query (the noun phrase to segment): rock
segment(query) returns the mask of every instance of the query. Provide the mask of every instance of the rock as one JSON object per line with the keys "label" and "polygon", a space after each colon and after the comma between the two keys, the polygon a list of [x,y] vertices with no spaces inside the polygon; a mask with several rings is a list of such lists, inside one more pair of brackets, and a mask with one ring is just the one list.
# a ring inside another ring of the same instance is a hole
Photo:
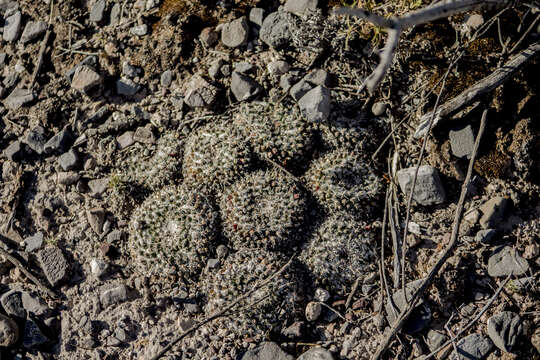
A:
{"label": "rock", "polygon": [[256,348],[252,350],[247,351],[244,355],[239,358],[242,360],[293,360],[293,357],[285,353],[276,343],[272,342],[264,342]]}
{"label": "rock", "polygon": [[73,77],[75,73],[79,67],[85,65],[90,67],[93,68],[97,65],[97,57],[92,55],[85,57],[80,63],[72,68],[68,71],[67,71],[65,75],[67,80],[71,83]]}
{"label": "rock", "polygon": [[516,343],[519,336],[521,336],[523,329],[519,315],[513,312],[507,311],[503,311],[489,318],[487,324],[487,331],[489,336],[495,345],[504,352],[511,352]]}
{"label": "rock", "polygon": [[303,96],[311,90],[313,89],[313,86],[308,83],[308,82],[304,80],[301,80],[295,84],[290,88],[289,93],[293,98],[295,101],[299,101]]}
{"label": "rock", "polygon": [[291,41],[292,36],[289,27],[291,19],[289,14],[284,12],[273,12],[266,17],[263,22],[261,27],[259,36],[260,40],[267,44],[269,46],[278,49],[286,47]]}
{"label": "rock", "polygon": [[33,91],[29,89],[15,88],[8,96],[5,101],[5,106],[12,110],[18,110],[23,106],[28,104],[32,102],[37,98],[37,94]]}
{"label": "rock", "polygon": [[448,336],[437,331],[431,330],[429,330],[427,334],[427,344],[430,351],[434,351],[444,344],[449,338]]}
{"label": "rock", "polygon": [[134,139],[134,132],[132,131],[127,131],[121,135],[116,139],[117,141],[118,148],[122,150],[134,144],[135,140]]}
{"label": "rock", "polygon": [[239,73],[235,71],[232,75],[231,84],[231,90],[238,102],[239,101],[244,101],[252,98],[260,93],[261,89],[259,85],[253,80],[249,77],[245,75]]}
{"label": "rock", "polygon": [[314,347],[312,348],[311,348],[307,351],[297,358],[297,360],[334,360],[334,358],[331,353],[327,350],[323,348],[319,347]]}
{"label": "rock", "polygon": [[54,152],[61,152],[65,150],[68,146],[71,140],[71,134],[68,129],[63,129],[46,142],[43,149],[46,154],[50,154]]}
{"label": "rock", "polygon": [[470,32],[477,29],[484,24],[484,19],[482,15],[478,14],[472,14],[465,17],[466,21],[465,22],[465,26],[467,31]]}
{"label": "rock", "polygon": [[268,62],[267,68],[268,72],[272,75],[273,75],[277,76],[282,75],[288,72],[290,68],[290,66],[286,61],[278,60],[277,61],[273,61],[269,63]]}
{"label": "rock", "polygon": [[489,200],[482,205],[480,209],[483,215],[480,219],[480,224],[483,229],[491,228],[496,229],[503,222],[505,213],[507,209],[511,202],[511,200],[501,197],[496,197]]}
{"label": "rock", "polygon": [[247,21],[245,17],[241,17],[229,23],[223,24],[221,31],[221,40],[224,45],[231,48],[235,48],[246,44],[248,39],[249,33],[249,27]]}
{"label": "rock", "polygon": [[238,62],[234,64],[234,71],[238,72],[239,73],[246,74],[250,72],[250,71],[254,69],[254,67],[251,63],[243,61],[242,62]]}
{"label": "rock", "polygon": [[487,230],[482,230],[478,231],[475,237],[475,241],[480,243],[489,244],[496,234],[496,230],[492,229],[485,229]]}
{"label": "rock", "polygon": [[330,91],[326,88],[321,86],[317,86],[305,94],[298,102],[301,111],[308,121],[312,122],[317,123],[323,122],[327,120],[330,113]]}
{"label": "rock", "polygon": [[88,182],[88,186],[90,190],[90,195],[95,198],[98,198],[105,193],[109,185],[109,178],[102,178],[98,179],[94,179]]}
{"label": "rock", "polygon": [[9,42],[13,42],[17,40],[20,34],[21,23],[22,19],[22,14],[20,11],[16,11],[15,13],[9,16],[4,19],[3,36],[4,41]]}
{"label": "rock", "polygon": [[206,267],[206,269],[210,270],[214,270],[219,269],[220,265],[220,263],[219,259],[211,258],[213,259],[208,259]]}
{"label": "rock", "polygon": [[318,302],[309,302],[306,307],[305,311],[305,315],[306,319],[307,320],[312,322],[317,320],[321,314],[322,310],[322,305]]}
{"label": "rock", "polygon": [[18,328],[17,324],[13,320],[6,316],[0,313],[0,347],[8,347],[13,345],[17,342],[18,338]]}
{"label": "rock", "polygon": [[58,247],[54,246],[48,246],[37,253],[38,261],[46,277],[49,282],[53,287],[65,279],[69,268],[68,264],[62,252]]}
{"label": "rock", "polygon": [[49,310],[48,306],[44,302],[40,297],[31,293],[25,291],[21,291],[22,306],[28,313],[37,316],[42,316],[46,314]]}
{"label": "rock", "polygon": [[311,11],[317,10],[318,0],[287,0],[284,7],[285,10],[298,16],[301,16]]}
{"label": "rock", "polygon": [[126,301],[128,298],[128,291],[127,287],[123,284],[115,287],[107,290],[103,291],[100,296],[100,301],[103,307],[105,308],[111,305],[114,305]]}
{"label": "rock", "polygon": [[105,274],[106,270],[107,272],[108,265],[104,260],[96,258],[92,258],[90,262],[90,268],[93,275],[99,278],[100,277]]}
{"label": "rock", "polygon": [[105,219],[106,211],[102,208],[92,208],[94,209],[87,210],[86,213],[89,225],[96,234],[100,236],[103,231],[103,226]]}
{"label": "rock", "polygon": [[12,290],[3,294],[0,298],[0,302],[5,312],[8,316],[12,316],[24,319],[26,318],[26,311],[23,306],[21,297],[22,295],[20,291],[16,290]]}
{"label": "rock", "polygon": [[262,8],[253,8],[250,10],[249,17],[249,21],[260,27],[262,26],[264,18],[264,9]]}
{"label": "rock", "polygon": [[196,314],[200,312],[201,310],[201,309],[198,304],[191,302],[189,302],[184,304],[184,309],[187,313],[192,314]]}
{"label": "rock", "polygon": [[39,155],[43,154],[45,142],[44,133],[44,127],[38,126],[28,132],[24,141],[28,147]]}
{"label": "rock", "polygon": [[[393,324],[396,319],[396,311],[398,314],[407,306],[407,301],[411,299],[414,293],[419,287],[424,280],[420,279],[406,284],[406,292],[402,289],[395,291],[392,297],[392,300],[396,307],[395,310],[390,300],[387,300],[385,307],[388,323]],[[428,306],[424,303],[423,299],[420,299],[419,303],[410,315],[403,328],[406,333],[412,334],[423,330],[429,323],[431,319],[431,312]]]}
{"label": "rock", "polygon": [[509,246],[501,246],[494,250],[488,261],[488,274],[493,277],[501,277],[510,275],[519,276],[525,274],[530,269],[527,260],[520,256],[515,249]]}
{"label": "rock", "polygon": [[281,334],[286,337],[292,339],[298,339],[302,337],[303,333],[304,326],[304,322],[300,321],[297,321],[292,324],[286,328],[282,330]]}
{"label": "rock", "polygon": [[113,242],[118,242],[122,239],[123,233],[121,230],[112,230],[107,236],[107,237],[106,241],[110,244],[115,243]]}
{"label": "rock", "polygon": [[115,2],[111,9],[110,16],[110,25],[118,25],[121,17],[121,11],[122,11],[120,3]]}
{"label": "rock", "polygon": [[388,105],[384,102],[380,101],[375,103],[374,103],[371,109],[372,112],[374,116],[380,116],[384,114],[386,110],[387,106]]}
{"label": "rock", "polygon": [[41,345],[49,341],[47,337],[43,333],[39,327],[32,319],[28,319],[25,324],[24,332],[23,337],[23,346],[28,349]]}
{"label": "rock", "polygon": [[140,86],[130,79],[126,78],[122,78],[116,81],[116,90],[118,95],[120,95],[130,97],[136,94],[139,90]]}
{"label": "rock", "polygon": [[330,76],[325,70],[321,69],[316,69],[307,74],[304,78],[304,80],[314,85],[318,85],[326,87],[328,87],[331,85],[331,81]]}
{"label": "rock", "polygon": [[480,334],[474,333],[464,338],[457,342],[456,346],[457,350],[457,354],[453,350],[451,357],[452,360],[477,360],[484,359],[491,351],[493,347],[493,343],[488,339],[490,338],[485,337]]}
{"label": "rock", "polygon": [[28,252],[32,252],[40,249],[43,245],[44,236],[42,232],[38,232],[33,235],[24,239],[23,243],[25,247],[25,251]]}
{"label": "rock", "polygon": [[154,135],[151,130],[147,127],[138,127],[135,132],[133,136],[133,140],[138,141],[136,142],[147,144],[151,144],[155,143],[156,140]]}
{"label": "rock", "polygon": [[167,88],[171,85],[172,81],[173,73],[171,70],[165,70],[161,75],[160,79],[160,83],[162,87]]}
{"label": "rock", "polygon": [[199,34],[199,38],[204,45],[208,47],[212,47],[217,44],[219,37],[217,32],[211,27],[207,27],[202,30],[200,36]]}
{"label": "rock", "polygon": [[58,163],[63,170],[66,171],[74,170],[77,167],[79,159],[77,153],[72,149],[67,152],[61,155],[58,159]]}
{"label": "rock", "polygon": [[287,73],[289,74],[285,74],[280,77],[280,86],[284,91],[288,91],[293,85],[295,81],[296,77],[294,75]]}
{"label": "rock", "polygon": [[46,31],[47,27],[47,23],[43,21],[29,21],[26,25],[21,36],[21,37],[20,41],[24,44],[33,40],[37,38],[43,33]]}
{"label": "rock", "polygon": [[[422,165],[419,169],[414,191],[412,198],[420,204],[425,206],[443,203],[446,199],[446,195],[440,179],[438,170],[428,165]],[[402,169],[397,172],[398,180],[402,192],[407,196],[410,192],[416,168],[417,167],[411,167],[406,169]]]}
{"label": "rock", "polygon": [[15,141],[14,141],[3,151],[4,155],[7,159],[15,162],[21,160],[22,158],[23,152],[21,146],[21,142],[17,140]]}
{"label": "rock", "polygon": [[178,322],[178,324],[180,328],[183,332],[187,331],[193,327],[196,324],[194,320],[190,319],[179,319]]}
{"label": "rock", "polygon": [[91,22],[98,23],[102,22],[104,18],[105,13],[106,1],[104,0],[97,0],[90,10],[90,14],[89,19]]}
{"label": "rock", "polygon": [[[537,328],[531,338],[531,343],[538,353],[540,353],[540,328]],[[540,29],[537,30],[539,30],[538,33],[540,33]]]}
{"label": "rock", "polygon": [[209,66],[208,75],[214,80],[219,78],[221,74],[221,68],[225,63],[225,61],[221,59],[217,59],[219,60],[214,61],[210,67]]}
{"label": "rock", "polygon": [[453,155],[459,158],[465,158],[469,160],[474,148],[475,140],[473,131],[470,125],[458,127],[449,131],[450,144]]}
{"label": "rock", "polygon": [[315,291],[314,299],[317,301],[324,303],[330,299],[330,295],[328,291],[324,289],[320,288],[317,288]]}
{"label": "rock", "polygon": [[141,24],[143,25],[138,25],[131,28],[130,27],[130,32],[132,35],[141,36],[145,36],[148,32],[148,26],[145,24]]}
{"label": "rock", "polygon": [[138,77],[139,69],[132,65],[127,61],[124,61],[122,64],[122,74],[128,78],[135,78],[137,75]]}
{"label": "rock", "polygon": [[217,96],[217,88],[209,83],[199,75],[194,75],[191,79],[186,88],[187,90],[184,98],[184,102],[189,106],[193,108],[202,107],[208,107],[212,105],[216,100]]}
{"label": "rock", "polygon": [[85,65],[80,65],[76,70],[72,78],[71,87],[77,90],[84,92],[88,92],[93,88],[101,84],[102,80],[101,76],[92,68]]}

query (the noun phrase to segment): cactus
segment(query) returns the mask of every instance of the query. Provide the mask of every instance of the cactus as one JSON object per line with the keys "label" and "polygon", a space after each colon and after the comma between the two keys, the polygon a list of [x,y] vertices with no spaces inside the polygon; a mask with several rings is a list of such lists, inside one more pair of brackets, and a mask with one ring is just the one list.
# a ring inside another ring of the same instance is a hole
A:
{"label": "cactus", "polygon": [[272,250],[283,250],[297,241],[297,231],[303,223],[306,200],[306,196],[294,179],[286,174],[282,169],[273,168],[268,171],[258,171],[247,176],[225,190],[221,197],[220,205],[224,231],[235,249],[248,248],[256,248]]}
{"label": "cactus", "polygon": [[361,274],[373,270],[376,260],[374,233],[367,229],[366,224],[356,220],[350,215],[343,213],[337,213],[325,220],[301,253],[300,259],[313,274],[318,285],[326,286],[334,291],[343,293],[346,287],[350,286]]}
{"label": "cactus", "polygon": [[250,169],[252,161],[252,152],[248,142],[238,128],[226,122],[209,123],[200,129],[188,139],[185,149],[183,168],[184,182],[192,184],[200,184],[208,186],[211,190],[220,190],[222,187],[230,184],[239,178]]}
{"label": "cactus", "polygon": [[313,149],[314,133],[312,126],[301,115],[299,111],[296,107],[286,108],[280,104],[273,106],[267,103],[259,102],[253,102],[244,104],[234,121],[243,129],[245,135],[250,141],[256,153],[260,155],[263,159],[269,159],[290,170],[294,170],[299,165],[306,161]]}
{"label": "cactus", "polygon": [[176,273],[180,276],[195,276],[202,270],[214,245],[217,234],[217,228],[218,214],[211,204],[209,197],[201,190],[195,191],[182,184],[181,186],[168,186],[159,191],[155,192],[149,197],[134,211],[130,224],[130,246],[136,267],[140,273],[146,276],[165,276]]}
{"label": "cactus", "polygon": [[357,157],[344,150],[336,150],[325,155],[319,159],[312,163],[311,167],[305,175],[307,186],[313,193],[317,199],[326,210],[330,212],[339,211],[345,211],[356,216],[363,216],[370,215],[373,211],[374,207],[374,203],[381,191],[382,186],[380,181],[371,169],[369,163],[361,160]]}
{"label": "cactus", "polygon": [[375,149],[377,136],[374,136],[375,127],[366,125],[364,120],[365,116],[362,114],[357,118],[352,119],[345,117],[339,117],[333,118],[326,123],[318,124],[323,142],[328,149],[335,150],[343,149],[356,154],[371,153]]}

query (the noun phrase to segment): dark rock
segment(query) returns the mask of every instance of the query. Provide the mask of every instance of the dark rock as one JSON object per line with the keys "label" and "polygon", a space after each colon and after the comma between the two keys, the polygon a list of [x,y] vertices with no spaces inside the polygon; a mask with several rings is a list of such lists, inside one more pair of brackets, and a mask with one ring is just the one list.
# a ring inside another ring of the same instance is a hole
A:
{"label": "dark rock", "polygon": [[487,324],[487,331],[489,336],[495,345],[504,352],[511,352],[516,343],[518,338],[522,333],[523,331],[521,320],[518,314],[508,311],[504,311],[489,317]]}
{"label": "dark rock", "polygon": [[95,233],[99,235],[101,234],[103,230],[103,226],[105,218],[106,213],[104,209],[102,208],[95,208],[86,211],[87,215],[87,218],[90,226]]}
{"label": "dark rock", "polygon": [[505,213],[507,209],[511,203],[511,200],[501,197],[496,197],[489,200],[481,206],[480,210],[483,214],[480,220],[480,224],[483,229],[488,229],[492,228],[495,229],[500,226],[503,221]]}
{"label": "dark rock", "polygon": [[21,146],[21,142],[17,140],[15,141],[14,141],[4,150],[4,154],[7,159],[13,161],[18,161],[22,159],[22,156],[23,152]]}
{"label": "dark rock", "polygon": [[515,249],[509,246],[501,246],[494,250],[488,261],[488,274],[493,277],[501,277],[510,275],[519,276],[529,272],[529,265],[527,260],[520,256]]}
{"label": "dark rock", "polygon": [[290,88],[289,93],[294,100],[297,101],[299,100],[307,93],[312,89],[313,89],[313,86],[308,83],[308,82],[304,80],[301,80],[295,84]]}
{"label": "dark rock", "polygon": [[231,84],[231,90],[235,97],[239,101],[243,101],[248,100],[259,94],[261,90],[260,86],[253,80],[249,77],[245,75],[239,73],[235,71],[232,75]]}
{"label": "dark rock", "polygon": [[293,357],[285,353],[276,343],[270,342],[265,342],[256,348],[248,351],[239,359],[244,360],[293,360]]}
{"label": "dark rock", "polygon": [[37,254],[38,261],[46,277],[49,282],[53,287],[65,279],[69,268],[68,264],[61,250],[57,247],[53,246],[49,246],[39,251]]}
{"label": "dark rock", "polygon": [[72,139],[71,134],[68,129],[63,129],[46,142],[43,149],[46,154],[50,154],[54,152],[62,152],[66,150],[70,143]]}
{"label": "dark rock", "polygon": [[275,12],[268,15],[263,22],[260,31],[259,36],[262,41],[271,47],[278,49],[284,48],[291,42],[292,36],[289,28],[289,24],[292,23],[291,15],[285,12]]}
{"label": "dark rock", "polygon": [[60,166],[64,171],[68,171],[76,169],[78,165],[79,159],[79,158],[75,150],[72,149],[67,152],[63,154],[58,158],[58,162]]}
{"label": "dark rock", "polygon": [[[443,203],[446,199],[446,194],[439,176],[438,170],[428,165],[422,165],[419,169],[413,195],[413,199],[420,204],[425,206]],[[416,167],[411,167],[406,169],[402,169],[397,172],[398,182],[403,193],[407,196],[409,195],[414,177]]]}
{"label": "dark rock", "polygon": [[45,142],[44,133],[44,127],[38,126],[29,131],[25,139],[25,142],[28,147],[39,155],[43,154]]}
{"label": "dark rock", "polygon": [[130,79],[124,78],[120,78],[122,79],[117,80],[116,85],[117,94],[124,96],[130,97],[136,94],[139,90],[140,89],[139,85]]}
{"label": "dark rock", "polygon": [[321,86],[317,86],[311,90],[306,93],[298,102],[298,104],[302,113],[307,120],[314,123],[319,123],[324,122],[328,119],[330,112],[330,91],[326,88]]}
{"label": "dark rock", "polygon": [[25,324],[23,339],[23,346],[28,349],[47,343],[49,340],[43,333],[37,324],[32,319],[28,319]]}
{"label": "dark rock", "polygon": [[487,230],[482,230],[478,231],[475,237],[475,242],[480,242],[488,245],[495,236],[497,232],[495,229],[485,229]]}
{"label": "dark rock", "polygon": [[211,27],[207,27],[202,30],[200,36],[199,34],[199,39],[200,39],[202,43],[208,47],[212,47],[218,43],[219,37],[218,33]]}
{"label": "dark rock", "polygon": [[246,44],[249,34],[249,27],[245,16],[228,23],[223,24],[221,31],[221,40],[224,45],[231,48],[235,48]]}
{"label": "dark rock", "polygon": [[479,334],[475,333],[462,339],[456,344],[457,352],[453,351],[451,358],[453,360],[480,360],[485,358],[493,348],[493,344],[490,339]]}

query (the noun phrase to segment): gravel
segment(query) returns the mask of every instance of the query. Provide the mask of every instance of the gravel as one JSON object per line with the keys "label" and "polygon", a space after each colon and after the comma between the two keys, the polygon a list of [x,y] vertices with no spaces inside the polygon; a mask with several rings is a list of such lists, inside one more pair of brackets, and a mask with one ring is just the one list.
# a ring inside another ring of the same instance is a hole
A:
{"label": "gravel", "polygon": [[489,336],[495,345],[504,352],[511,352],[516,344],[518,339],[523,333],[522,321],[518,314],[510,311],[504,311],[494,315],[488,319],[487,326],[487,331]]}

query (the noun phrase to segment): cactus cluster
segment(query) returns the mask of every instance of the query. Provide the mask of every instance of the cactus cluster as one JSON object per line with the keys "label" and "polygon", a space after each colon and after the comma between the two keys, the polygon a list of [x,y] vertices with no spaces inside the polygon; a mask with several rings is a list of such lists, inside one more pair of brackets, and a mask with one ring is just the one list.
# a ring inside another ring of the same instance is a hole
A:
{"label": "cactus cluster", "polygon": [[264,102],[245,103],[234,120],[244,132],[245,136],[250,140],[255,152],[263,158],[271,160],[288,169],[293,170],[308,158],[313,148],[314,136],[313,126],[305,120],[296,107],[287,108],[281,104],[271,105]]}
{"label": "cactus cluster", "polygon": [[[266,279],[281,269],[287,263],[287,258],[278,253],[261,250],[241,249],[228,257],[219,270],[209,273],[204,285],[207,298],[206,313],[211,315],[245,294]],[[292,313],[295,309],[296,289],[293,269],[289,266],[280,275],[275,277],[269,284],[257,290],[247,299],[245,303],[256,304],[237,314],[233,320],[234,326],[240,329],[239,335],[244,335],[250,332],[249,330],[268,330],[283,320],[281,312]]]}
{"label": "cactus cluster", "polygon": [[325,209],[330,212],[339,211],[345,211],[356,216],[363,216],[370,215],[374,206],[373,202],[380,194],[382,187],[381,183],[368,164],[346,150],[336,150],[326,154],[312,163],[310,168],[305,175],[306,185]]}
{"label": "cactus cluster", "polygon": [[220,205],[224,231],[235,249],[250,248],[273,250],[283,250],[294,244],[297,239],[297,232],[303,223],[306,203],[306,196],[295,180],[282,169],[272,168],[266,171],[261,170],[248,175],[225,190],[221,196]]}
{"label": "cactus cluster", "polygon": [[319,124],[319,128],[323,142],[327,148],[334,150],[343,149],[357,154],[368,153],[372,150],[376,144],[375,141],[377,138],[374,134],[373,126],[369,126],[365,124],[365,115],[362,114],[356,118],[349,118],[341,116],[330,119],[327,123]]}
{"label": "cactus cluster", "polygon": [[213,248],[217,234],[217,228],[218,214],[207,195],[202,190],[194,191],[184,185],[178,186],[170,185],[152,194],[134,211],[130,224],[131,242],[130,246],[138,272],[147,276],[157,276],[175,274],[181,277],[197,275],[204,268],[209,254]]}
{"label": "cactus cluster", "polygon": [[342,213],[336,213],[324,221],[312,238],[306,245],[301,254],[300,259],[313,274],[317,283],[328,288],[341,293],[351,286],[358,276],[365,272],[372,271],[376,259],[374,234],[366,227],[365,223],[358,221],[350,215]]}
{"label": "cactus cluster", "polygon": [[250,168],[252,164],[252,151],[247,140],[239,129],[231,123],[221,121],[208,124],[204,126],[190,136],[186,143],[184,154],[183,171],[184,180],[186,183],[204,185],[213,190],[218,190],[243,176]]}

